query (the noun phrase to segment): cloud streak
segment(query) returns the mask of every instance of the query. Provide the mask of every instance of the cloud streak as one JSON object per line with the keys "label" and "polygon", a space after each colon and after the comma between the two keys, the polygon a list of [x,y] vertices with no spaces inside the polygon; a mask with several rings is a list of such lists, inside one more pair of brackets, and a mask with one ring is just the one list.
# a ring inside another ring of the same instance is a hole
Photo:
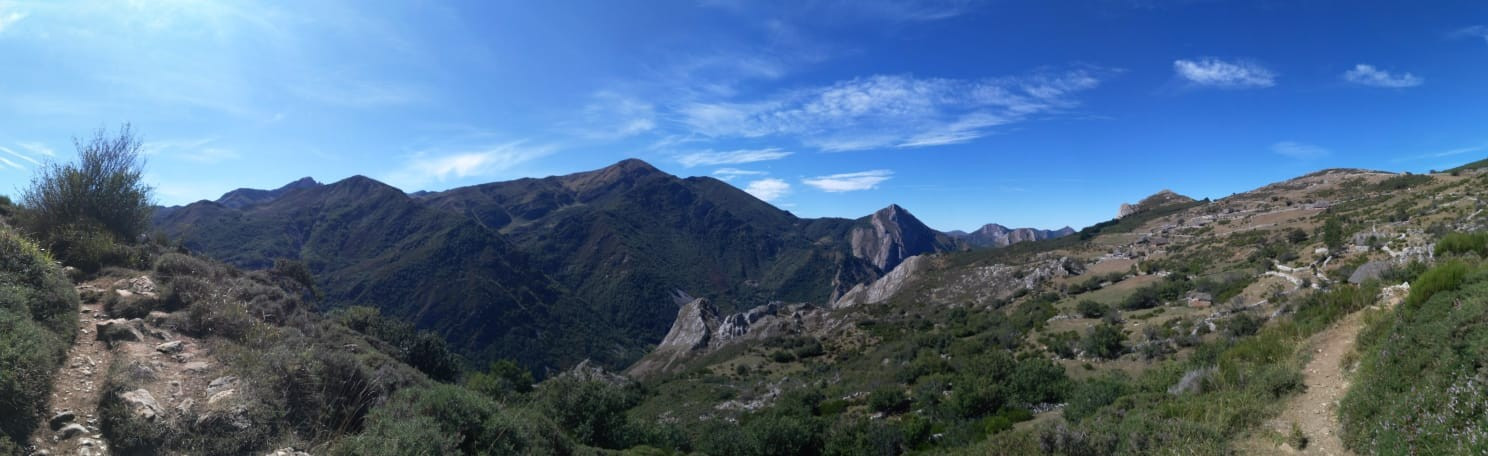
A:
{"label": "cloud streak", "polygon": [[867,190],[876,188],[879,184],[891,178],[894,173],[889,170],[880,169],[867,171],[829,175],[803,179],[802,183],[826,192],[836,193]]}
{"label": "cloud streak", "polygon": [[1310,160],[1325,157],[1331,154],[1330,150],[1319,146],[1292,141],[1283,141],[1272,145],[1271,149],[1273,153],[1299,160]]}
{"label": "cloud streak", "polygon": [[1228,61],[1207,57],[1193,60],[1181,59],[1173,61],[1174,72],[1192,86],[1209,87],[1227,89],[1246,89],[1271,87],[1275,85],[1276,73],[1256,63],[1247,61]]}
{"label": "cloud streak", "polygon": [[691,153],[677,157],[677,161],[685,167],[691,168],[698,166],[742,164],[781,159],[793,154],[776,148],[767,148],[765,149],[752,149],[717,152],[709,150]]}
{"label": "cloud streak", "polygon": [[722,168],[713,172],[712,174],[723,180],[728,181],[738,177],[745,176],[765,175],[767,173],[763,171],[747,170],[735,168]]}
{"label": "cloud streak", "polygon": [[842,151],[935,146],[964,143],[993,133],[994,128],[1067,111],[1079,105],[1074,95],[1099,86],[1107,70],[1081,69],[1058,73],[1045,73],[1019,77],[976,79],[920,78],[904,75],[878,75],[845,80],[826,86],[789,91],[752,100],[683,103],[676,111],[682,125],[692,133],[714,139],[763,138],[792,138],[823,151]]}
{"label": "cloud streak", "polygon": [[744,189],[748,193],[763,201],[773,201],[789,193],[791,188],[790,184],[783,180],[772,178],[767,178],[750,182]]}
{"label": "cloud streak", "polygon": [[387,180],[407,190],[438,182],[489,175],[511,169],[519,165],[547,156],[556,151],[556,147],[540,145],[529,145],[522,141],[513,142],[468,150],[453,152],[424,151],[415,154],[398,170],[390,174]]}
{"label": "cloud streak", "polygon": [[1371,87],[1386,88],[1405,88],[1414,87],[1424,84],[1424,79],[1410,73],[1394,74],[1367,64],[1357,64],[1354,68],[1347,71],[1341,76],[1344,80],[1354,84]]}

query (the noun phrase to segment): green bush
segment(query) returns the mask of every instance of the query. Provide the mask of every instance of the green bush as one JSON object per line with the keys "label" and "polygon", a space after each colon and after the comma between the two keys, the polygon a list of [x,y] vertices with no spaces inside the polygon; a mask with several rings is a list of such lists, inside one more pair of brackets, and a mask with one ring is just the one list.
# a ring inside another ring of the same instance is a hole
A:
{"label": "green bush", "polygon": [[13,442],[26,442],[46,411],[46,404],[57,370],[65,358],[67,349],[75,337],[78,320],[78,297],[71,285],[45,254],[4,226],[0,226],[0,435]]}
{"label": "green bush", "polygon": [[465,380],[465,386],[470,389],[479,392],[499,401],[503,401],[518,394],[530,392],[534,383],[534,379],[531,372],[519,366],[511,360],[499,360],[491,363],[486,371],[469,374]]}
{"label": "green bush", "polygon": [[897,413],[902,411],[909,403],[902,389],[893,386],[878,389],[873,391],[869,394],[867,403],[870,409],[876,412],[887,413]]}
{"label": "green bush", "polygon": [[1080,382],[1071,391],[1068,403],[1064,409],[1064,417],[1071,422],[1078,422],[1100,408],[1115,402],[1120,397],[1126,395],[1129,391],[1129,379],[1120,370],[1114,373]]}
{"label": "green bush", "polygon": [[1467,264],[1459,261],[1450,261],[1428,270],[1419,276],[1416,282],[1412,284],[1411,291],[1405,302],[1406,305],[1413,307],[1419,306],[1428,300],[1437,293],[1456,290],[1462,283],[1469,271]]}
{"label": "green bush", "polygon": [[1100,318],[1106,315],[1111,309],[1107,305],[1091,300],[1086,299],[1079,302],[1076,307],[1081,316],[1085,318]]}
{"label": "green bush", "polygon": [[1475,233],[1462,233],[1454,232],[1447,234],[1437,241],[1433,252],[1437,257],[1452,255],[1474,254],[1484,258],[1488,258],[1488,233],[1481,232]]}
{"label": "green bush", "polygon": [[626,411],[640,401],[640,395],[632,387],[576,378],[571,376],[562,376],[545,382],[535,391],[534,408],[548,417],[580,443],[605,448],[628,448],[632,443]]}
{"label": "green bush", "polygon": [[1082,342],[1082,348],[1087,355],[1105,359],[1116,359],[1126,352],[1126,336],[1119,325],[1101,324],[1092,328],[1086,334]]}
{"label": "green bush", "polygon": [[74,141],[79,155],[77,163],[61,164],[50,163],[42,168],[22,195],[18,222],[28,232],[37,237],[65,262],[92,272],[105,265],[117,264],[137,267],[142,256],[130,249],[117,247],[118,243],[135,244],[149,227],[151,208],[151,189],[142,183],[143,161],[140,155],[141,142],[126,123],[115,137],[100,129],[87,141],[78,139]]}
{"label": "green bush", "polygon": [[520,454],[545,455],[573,454],[576,446],[541,413],[517,408],[502,408],[492,400],[472,391],[452,385],[435,384],[428,387],[407,388],[398,392],[386,403],[376,408],[368,418],[367,430],[359,435],[340,441],[329,453],[335,455],[377,456],[382,455],[487,455]]}
{"label": "green bush", "polygon": [[1470,268],[1458,261],[1437,266],[1423,275],[1413,287],[1406,304],[1372,320],[1358,338],[1359,368],[1339,407],[1345,444],[1359,454],[1482,454],[1488,451],[1488,429],[1488,407],[1481,398],[1488,396],[1488,387],[1481,367],[1484,353],[1488,353],[1488,327],[1482,323],[1488,318],[1488,271]]}

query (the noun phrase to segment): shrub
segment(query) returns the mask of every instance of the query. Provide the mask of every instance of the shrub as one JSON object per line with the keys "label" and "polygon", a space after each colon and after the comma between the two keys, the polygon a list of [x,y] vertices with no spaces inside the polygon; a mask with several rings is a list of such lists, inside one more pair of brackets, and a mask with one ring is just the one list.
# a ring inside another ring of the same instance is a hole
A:
{"label": "shrub", "polygon": [[486,372],[478,372],[468,375],[465,381],[465,386],[499,401],[502,401],[517,394],[531,392],[534,379],[531,372],[519,366],[511,360],[499,360],[491,363]]}
{"label": "shrub", "polygon": [[149,187],[142,183],[143,161],[140,155],[141,142],[126,123],[115,137],[100,129],[87,141],[79,139],[74,140],[79,156],[77,163],[61,164],[52,163],[43,167],[22,194],[18,222],[29,232],[37,236],[67,263],[77,262],[79,268],[89,270],[127,258],[126,252],[113,247],[116,242],[131,244],[138,240],[148,227],[152,206]]}
{"label": "shrub", "polygon": [[641,397],[630,387],[566,376],[561,376],[545,382],[535,391],[534,406],[542,415],[549,417],[559,426],[581,443],[606,448],[624,448],[630,446],[626,410],[635,405]]}
{"label": "shrub", "polygon": [[573,454],[575,447],[544,415],[528,410],[513,408],[503,409],[489,398],[456,386],[436,384],[428,387],[407,388],[398,392],[385,404],[376,408],[368,418],[367,430],[361,434],[341,441],[328,452],[334,455],[378,455],[433,454],[531,454],[538,455]]}
{"label": "shrub", "polygon": [[29,442],[30,435],[46,410],[46,403],[58,368],[65,358],[67,349],[75,336],[78,322],[78,297],[71,285],[45,254],[4,226],[0,226],[0,437],[15,442]]}
{"label": "shrub", "polygon": [[1107,314],[1110,310],[1109,306],[1089,299],[1080,301],[1077,305],[1077,310],[1083,318],[1100,318]]}
{"label": "shrub", "polygon": [[903,411],[907,406],[909,402],[901,388],[892,386],[878,389],[871,392],[868,398],[868,405],[870,409],[876,412],[887,413],[897,413]]}
{"label": "shrub", "polygon": [[1409,306],[1415,307],[1424,303],[1437,293],[1455,290],[1460,286],[1470,270],[1466,264],[1459,261],[1452,261],[1437,266],[1422,273],[1412,285],[1410,293],[1405,302]]}
{"label": "shrub", "polygon": [[1068,402],[1064,410],[1064,417],[1071,422],[1077,422],[1101,408],[1112,403],[1129,392],[1128,381],[1125,374],[1118,371],[1114,373],[1080,382],[1071,391]]}
{"label": "shrub", "polygon": [[1081,346],[1087,355],[1105,359],[1116,359],[1126,352],[1125,335],[1119,326],[1110,324],[1102,324],[1094,327],[1086,333]]}
{"label": "shrub", "polygon": [[1481,257],[1488,258],[1488,233],[1459,233],[1455,232],[1444,235],[1435,245],[1434,252],[1435,256],[1446,256],[1450,254],[1462,255],[1467,254],[1476,254]]}

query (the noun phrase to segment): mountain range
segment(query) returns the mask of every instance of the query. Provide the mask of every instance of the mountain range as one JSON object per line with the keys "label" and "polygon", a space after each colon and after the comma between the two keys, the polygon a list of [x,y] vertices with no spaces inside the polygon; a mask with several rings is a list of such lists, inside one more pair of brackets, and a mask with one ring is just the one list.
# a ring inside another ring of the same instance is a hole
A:
{"label": "mountain range", "polygon": [[321,285],[327,308],[366,304],[444,335],[453,346],[475,359],[514,358],[533,368],[563,368],[587,358],[618,369],[639,358],[667,332],[677,315],[679,296],[707,298],[724,313],[775,303],[829,304],[857,285],[871,283],[911,256],[1056,237],[1071,231],[984,229],[960,237],[933,230],[896,204],[859,219],[798,218],[715,178],[678,178],[632,158],[595,171],[553,177],[521,179],[411,195],[370,178],[358,176],[325,185],[306,177],[274,190],[238,189],[216,200],[156,210],[154,225],[187,248],[245,268],[266,268],[279,258],[305,261]]}

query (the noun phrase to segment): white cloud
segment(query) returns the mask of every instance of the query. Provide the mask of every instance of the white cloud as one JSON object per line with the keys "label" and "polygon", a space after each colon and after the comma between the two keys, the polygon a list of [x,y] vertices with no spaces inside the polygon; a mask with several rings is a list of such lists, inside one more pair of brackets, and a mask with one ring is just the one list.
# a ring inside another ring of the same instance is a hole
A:
{"label": "white cloud", "polygon": [[1488,42],[1488,26],[1480,25],[1475,25],[1460,29],[1452,34],[1453,37],[1462,38],[1478,38]]}
{"label": "white cloud", "polygon": [[1390,88],[1406,88],[1418,86],[1424,83],[1424,79],[1409,73],[1393,74],[1387,71],[1378,69],[1371,65],[1365,64],[1358,64],[1352,69],[1344,73],[1342,77],[1347,81],[1356,84],[1373,87]]}
{"label": "white cloud", "polygon": [[685,167],[689,168],[699,166],[741,164],[780,159],[793,154],[776,148],[768,148],[764,149],[752,149],[717,152],[709,150],[691,153],[677,157],[677,161]]}
{"label": "white cloud", "polygon": [[1201,58],[1196,60],[1181,59],[1174,61],[1174,70],[1181,77],[1194,85],[1229,89],[1262,88],[1274,86],[1276,77],[1274,72],[1254,62],[1242,61],[1230,62],[1214,58]]}
{"label": "white cloud", "polygon": [[750,182],[744,189],[744,191],[764,201],[772,201],[789,193],[791,186],[784,180],[772,178],[767,178]]}
{"label": "white cloud", "polygon": [[722,168],[711,173],[715,176],[719,176],[720,179],[727,181],[731,180],[737,177],[744,176],[763,175],[768,173],[762,171],[748,170],[733,168]]}
{"label": "white cloud", "polygon": [[582,111],[583,124],[576,129],[579,135],[595,139],[620,139],[648,132],[657,128],[655,109],[653,105],[635,98],[608,91],[595,93],[593,99]]}
{"label": "white cloud", "polygon": [[1270,149],[1277,154],[1297,159],[1303,160],[1321,158],[1331,154],[1330,150],[1319,146],[1291,141],[1284,141],[1274,144]]}
{"label": "white cloud", "polygon": [[49,157],[55,157],[55,150],[45,144],[38,142],[20,142],[16,145],[33,154]]}
{"label": "white cloud", "polygon": [[24,169],[26,168],[10,160],[0,156],[0,163],[2,163],[16,169]]}
{"label": "white cloud", "polygon": [[385,81],[353,80],[340,78],[309,80],[289,87],[290,92],[301,98],[329,105],[357,108],[366,108],[404,105],[426,101],[429,97],[422,88],[407,84]]}
{"label": "white cloud", "polygon": [[872,170],[859,172],[838,174],[802,179],[803,184],[828,192],[844,192],[866,190],[875,188],[881,183],[891,178],[894,173],[889,170]]}
{"label": "white cloud", "polygon": [[241,158],[240,154],[233,150],[219,147],[209,147],[185,152],[180,154],[181,158],[198,163],[209,164],[213,164],[230,160],[235,160]]}
{"label": "white cloud", "polygon": [[35,165],[39,165],[42,163],[36,159],[31,157],[17,152],[11,149],[4,147],[0,147],[0,151],[18,158],[22,159],[31,163]]}
{"label": "white cloud", "polygon": [[2,8],[0,8],[0,33],[2,33],[9,28],[21,20],[27,17],[27,13],[16,11],[6,11]]}
{"label": "white cloud", "polygon": [[551,154],[557,150],[552,146],[529,146],[523,140],[476,149],[454,152],[425,151],[414,154],[402,167],[388,176],[387,181],[408,191],[431,183],[471,177],[486,176],[511,169],[516,166]]}
{"label": "white cloud", "polygon": [[1039,115],[1052,115],[1079,105],[1073,95],[1099,86],[1101,69],[1079,69],[1056,74],[1049,73],[1018,77],[978,79],[919,78],[899,75],[880,75],[844,80],[828,86],[796,90],[748,101],[697,101],[681,104],[677,113],[681,122],[695,134],[713,138],[793,137],[806,144],[829,152],[894,147],[920,147],[966,142],[992,133],[991,128],[1024,121]]}

